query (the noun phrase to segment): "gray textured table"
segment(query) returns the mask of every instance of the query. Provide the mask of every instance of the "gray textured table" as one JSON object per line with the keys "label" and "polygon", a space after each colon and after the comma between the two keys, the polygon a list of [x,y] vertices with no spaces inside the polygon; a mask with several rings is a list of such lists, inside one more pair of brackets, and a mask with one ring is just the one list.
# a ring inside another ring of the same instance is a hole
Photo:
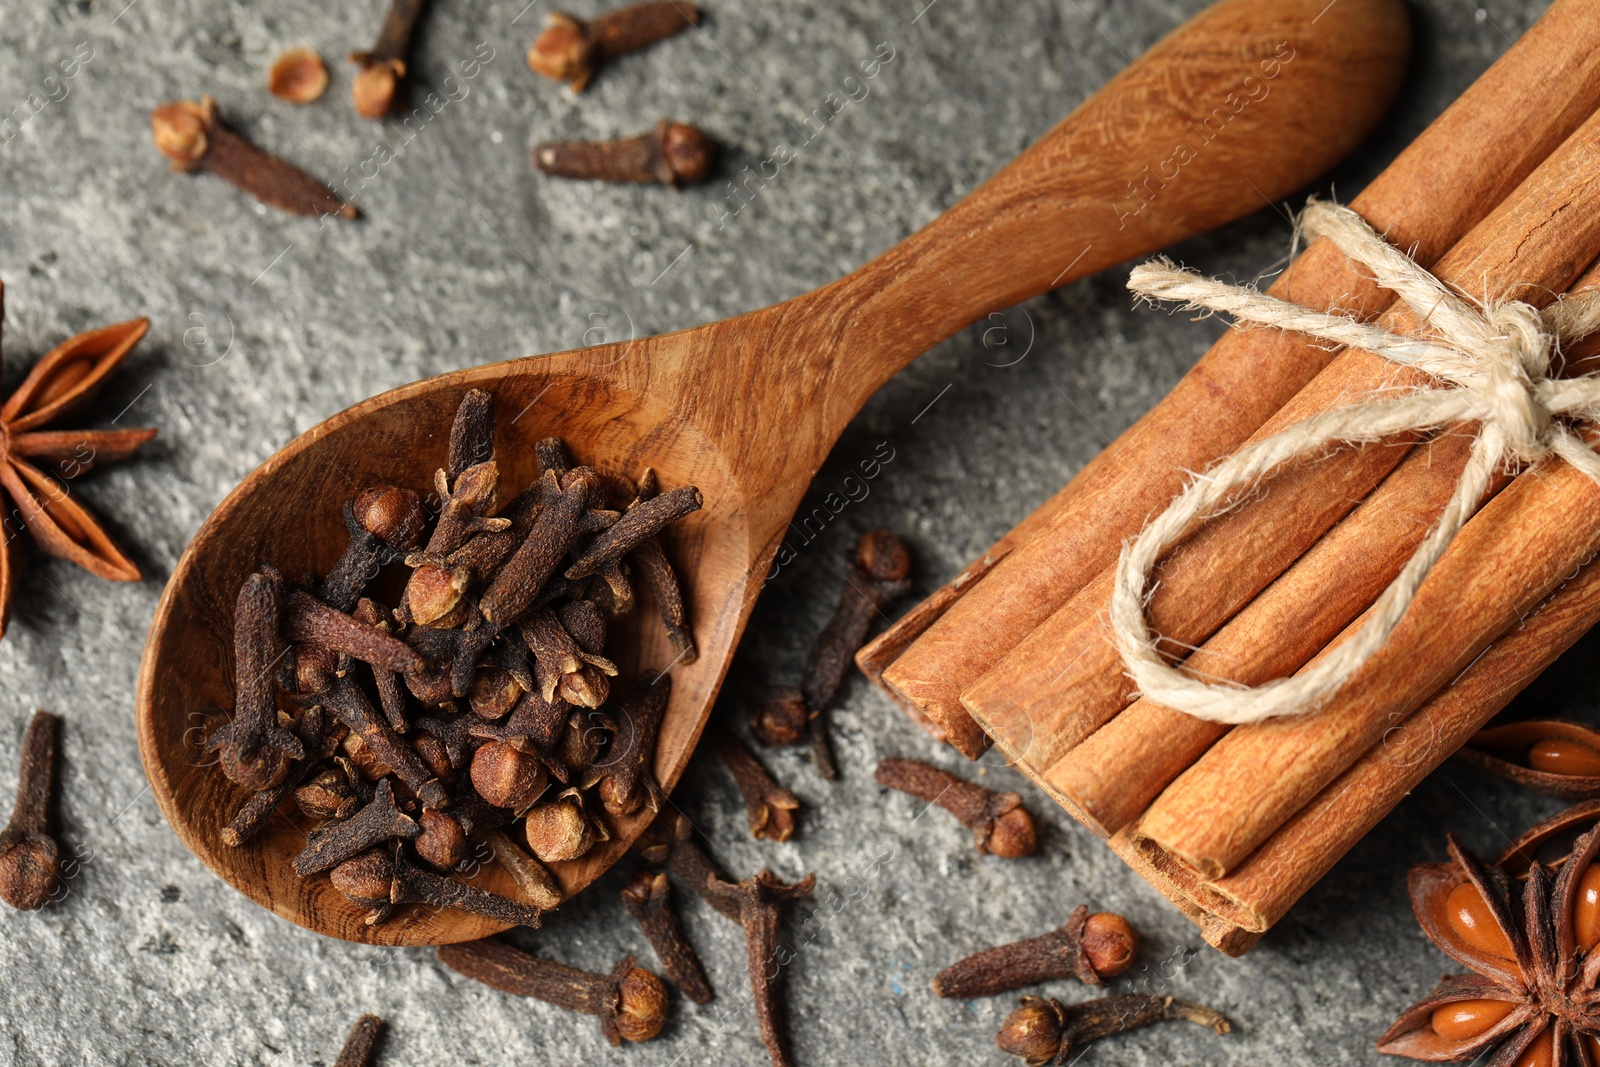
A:
{"label": "gray textured table", "polygon": [[[451,102],[416,134],[355,118],[342,64],[323,103],[294,110],[260,88],[277,52],[306,41],[335,56],[369,43],[381,5],[93,0],[42,6],[11,0],[0,19],[0,110],[28,120],[0,146],[0,275],[7,283],[6,382],[70,332],[143,314],[156,324],[95,411],[162,431],[137,461],[99,472],[75,487],[146,570],[139,585],[109,585],[31,550],[22,555],[13,624],[0,649],[0,789],[10,789],[25,714],[43,706],[66,715],[63,838],[77,858],[66,902],[37,914],[0,913],[0,1064],[329,1063],[355,1015],[374,1010],[393,1024],[384,1063],[762,1063],[737,931],[695,899],[684,907],[720,998],[706,1009],[678,1001],[661,1040],[612,1053],[591,1021],[458,981],[425,951],[381,952],[326,940],[271,916],[223,885],[182,847],[155,808],[137,758],[132,711],[138,656],[163,583],[192,532],[232,485],[297,433],[360,399],[411,380],[477,362],[707,322],[798,294],[857,266],[950,205],[1199,4],[1198,0],[1028,0],[999,7],[962,0],[864,0],[850,5],[711,0],[705,29],[619,65],[579,99],[530,75],[521,58],[547,6],[437,0],[414,65],[421,86],[453,88]],[[1209,1002],[1237,1023],[1230,1038],[1173,1023],[1095,1047],[1090,1062],[1373,1063],[1372,1037],[1449,967],[1414,926],[1402,886],[1409,863],[1441,856],[1446,829],[1486,852],[1554,806],[1452,764],[1432,776],[1244,960],[1227,961],[1095,839],[1034,795],[1047,826],[1042,856],[1011,863],[976,857],[962,829],[874,786],[876,758],[901,753],[957,764],[857,678],[836,718],[843,782],[827,788],[796,750],[769,759],[807,804],[801,834],[782,846],[750,841],[732,785],[713,761],[697,757],[677,796],[734,871],[818,872],[820,891],[788,981],[798,1063],[1002,1063],[991,1038],[1014,1001],[942,1002],[928,992],[932,974],[967,951],[1057,925],[1078,901],[1126,912],[1149,936],[1137,985]],[[892,454],[878,478],[765,591],[716,715],[740,720],[761,681],[793,681],[842,581],[844,552],[862,530],[888,524],[910,538],[925,594],[1021,517],[1170,387],[1219,327],[1132,308],[1116,270],[1007,313],[1003,349],[975,328],[925,356],[868,404],[815,482],[815,504],[862,458]],[[552,183],[531,172],[529,147],[547,137],[629,134],[668,114],[700,123],[729,146],[726,177],[765,158],[882,41],[895,59],[740,211],[722,180],[690,192]],[[205,92],[251,137],[332,180],[352,178],[366,221],[323,228],[260,209],[218,180],[170,175],[150,145],[146,113],[158,102]],[[1372,141],[1327,182],[1347,199],[1503,50],[1544,6],[1529,0],[1430,0],[1416,5],[1417,57],[1401,103]],[[594,970],[644,946],[618,906],[615,874],[563,909],[533,941],[546,953]],[[1178,251],[1199,268],[1250,278],[1284,254],[1288,226],[1266,211]],[[1592,715],[1587,642],[1522,698],[1550,711]],[[90,56],[72,80],[46,78],[75,53]],[[1050,994],[1080,1000],[1084,988],[1057,982]],[[472,79],[458,63],[493,51]],[[1022,784],[996,765],[989,783]],[[370,164],[381,142],[403,152]]]}

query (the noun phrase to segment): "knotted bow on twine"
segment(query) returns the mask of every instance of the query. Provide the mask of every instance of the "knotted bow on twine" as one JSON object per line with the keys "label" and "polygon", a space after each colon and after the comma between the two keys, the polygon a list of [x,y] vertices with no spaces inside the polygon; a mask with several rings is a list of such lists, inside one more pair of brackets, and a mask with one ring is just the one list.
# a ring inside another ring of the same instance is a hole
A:
{"label": "knotted bow on twine", "polygon": [[[1435,563],[1479,505],[1495,470],[1502,464],[1526,466],[1555,455],[1600,483],[1600,459],[1565,420],[1600,420],[1600,374],[1560,379],[1560,345],[1600,329],[1600,292],[1588,291],[1558,300],[1543,311],[1521,301],[1490,301],[1476,307],[1384,240],[1353,210],[1313,200],[1299,219],[1302,232],[1329,240],[1384,288],[1393,291],[1433,333],[1433,337],[1403,336],[1343,315],[1316,312],[1256,291],[1211,280],[1162,259],[1133,269],[1128,288],[1148,300],[1182,301],[1185,307],[1226,312],[1240,325],[1289,329],[1332,344],[1367,351],[1433,376],[1440,384],[1323,412],[1242,448],[1194,479],[1188,487],[1121,552],[1110,607],[1112,639],[1142,697],[1206,720],[1239,724],[1316,710],[1387,641]],[[1171,666],[1157,649],[1144,615],[1151,572],[1167,551],[1202,521],[1230,506],[1269,472],[1293,460],[1314,456],[1336,443],[1366,444],[1409,432],[1428,432],[1472,422],[1480,424],[1468,462],[1439,521],[1376,603],[1359,631],[1297,674],[1255,686],[1204,682]]]}

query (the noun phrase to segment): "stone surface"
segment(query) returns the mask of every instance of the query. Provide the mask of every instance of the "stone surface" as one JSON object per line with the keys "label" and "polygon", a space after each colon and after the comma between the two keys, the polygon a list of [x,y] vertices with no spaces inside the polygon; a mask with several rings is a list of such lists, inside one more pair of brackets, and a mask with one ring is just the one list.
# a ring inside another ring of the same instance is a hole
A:
{"label": "stone surface", "polygon": [[[0,276],[7,282],[6,381],[70,332],[144,313],[156,326],[97,405],[98,418],[162,429],[140,458],[73,485],[146,570],[141,584],[111,586],[29,549],[22,554],[15,617],[0,650],[0,788],[10,789],[25,715],[40,705],[66,716],[62,838],[77,857],[64,901],[39,914],[0,914],[0,1064],[328,1064],[356,1015],[376,1011],[392,1024],[385,1063],[762,1063],[736,929],[695,899],[684,910],[719,997],[706,1009],[677,1000],[668,1031],[653,1044],[614,1054],[591,1021],[458,981],[425,951],[382,952],[321,939],[269,915],[224,886],[180,845],[151,800],[137,757],[131,704],[142,643],[163,583],[192,532],[232,485],[296,434],[361,398],[427,375],[488,360],[693,325],[777,301],[834,279],[926,222],[1027,145],[1200,0],[984,4],[966,0],[867,0],[851,5],[712,0],[705,28],[614,66],[580,99],[531,76],[521,58],[547,7],[439,2],[423,30],[416,81],[451,100],[415,132],[354,117],[342,60],[324,101],[298,110],[264,93],[265,71],[281,49],[309,42],[333,58],[369,42],[381,5],[86,0],[49,5],[11,4],[0,24],[0,106],[22,129],[0,131]],[[836,717],[843,782],[825,786],[797,750],[764,757],[806,803],[801,834],[782,846],[750,841],[732,785],[714,761],[697,757],[675,799],[710,836],[728,870],[819,874],[817,900],[793,912],[788,1000],[798,1063],[999,1064],[991,1038],[1014,999],[955,1004],[930,995],[931,975],[966,952],[1058,925],[1078,902],[1126,912],[1149,937],[1139,968],[1121,984],[1209,1002],[1236,1023],[1230,1038],[1173,1023],[1094,1048],[1092,1063],[1375,1063],[1372,1037],[1451,966],[1417,931],[1403,893],[1406,866],[1442,855],[1445,830],[1486,852],[1555,806],[1451,764],[1428,780],[1246,959],[1221,958],[1148,887],[1036,793],[1030,801],[1045,823],[1043,855],[1010,864],[974,855],[966,831],[871,782],[877,757],[908,754],[957,765],[857,678]],[[843,555],[860,531],[883,524],[904,532],[917,552],[917,594],[931,590],[1044,498],[1174,383],[1221,327],[1131,307],[1118,270],[1034,300],[933,350],[869,403],[815,480],[813,505],[865,458],[892,456],[869,486],[765,591],[716,715],[739,722],[762,682],[793,682],[843,580]],[[701,124],[729,146],[723,178],[742,180],[883,41],[895,59],[741,209],[725,179],[691,192],[554,183],[531,172],[527,151],[542,138],[631,134],[666,114]],[[156,103],[208,92],[250,138],[351,189],[365,221],[324,227],[265,211],[216,179],[170,175],[150,145],[146,114]],[[1418,56],[1401,104],[1370,143],[1319,187],[1350,197],[1529,25],[1542,5],[1526,0],[1417,2]],[[563,910],[532,942],[551,955],[598,971],[643,945],[618,906],[615,874]],[[1267,210],[1177,251],[1203,270],[1250,278],[1281,259],[1290,235],[1281,215]],[[1588,643],[1523,698],[1521,709],[1593,715]],[[70,81],[51,77],[75,53],[90,57]],[[1008,769],[986,765],[986,782],[1021,787]],[[1088,991],[1063,981],[1046,992],[1078,1000]]]}

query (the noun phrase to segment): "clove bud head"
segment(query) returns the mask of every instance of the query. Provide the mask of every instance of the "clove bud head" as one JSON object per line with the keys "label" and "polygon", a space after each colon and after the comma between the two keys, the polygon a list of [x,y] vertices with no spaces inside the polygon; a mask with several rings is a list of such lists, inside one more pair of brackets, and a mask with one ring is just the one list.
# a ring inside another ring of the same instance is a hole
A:
{"label": "clove bud head", "polygon": [[663,121],[660,128],[662,159],[671,176],[670,185],[694,184],[705,181],[710,175],[716,160],[716,145],[704,132],[687,124]]}
{"label": "clove bud head", "polygon": [[566,13],[554,12],[548,16],[548,25],[528,50],[526,60],[531,70],[537,74],[558,81],[574,82],[579,89],[594,75],[595,49],[582,21]]}
{"label": "clove bud head", "polygon": [[288,50],[276,60],[268,75],[268,90],[276,97],[295,104],[308,104],[319,98],[326,89],[329,79],[326,67],[320,55],[313,49],[301,46]]}
{"label": "clove bud head", "polygon": [[785,747],[797,744],[806,736],[807,725],[811,717],[802,693],[794,688],[783,688],[776,691],[768,701],[756,710],[750,723],[752,733],[760,743],[769,747]]}
{"label": "clove bud head", "polygon": [[185,170],[192,169],[209,149],[208,133],[214,120],[215,104],[208,95],[200,101],[177,101],[163,104],[151,112],[152,135],[156,146],[161,153],[173,161],[175,169]]}
{"label": "clove bud head", "polygon": [[464,857],[466,848],[466,834],[460,823],[449,815],[430,809],[424,809],[417,819],[423,830],[411,843],[419,857],[436,868],[447,871],[454,869]]}
{"label": "clove bud head", "polygon": [[489,741],[477,750],[471,763],[471,779],[476,790],[490,805],[519,811],[531,805],[548,785],[548,773],[536,754],[522,751],[507,742]]}
{"label": "clove bud head", "polygon": [[455,620],[452,614],[461,605],[470,577],[466,569],[443,566],[429,562],[424,562],[413,571],[406,586],[406,600],[413,620],[423,626],[444,626]]}
{"label": "clove bud head", "polygon": [[388,854],[381,849],[372,849],[342,863],[332,869],[330,879],[335,888],[352,903],[372,909],[380,909],[389,906],[394,876],[394,865]]}
{"label": "clove bud head", "polygon": [[383,541],[393,550],[403,553],[411,551],[419,542],[426,519],[419,496],[413,491],[386,485],[364,489],[353,503],[353,513],[360,526]]}
{"label": "clove bud head", "polygon": [[0,835],[0,898],[12,907],[21,910],[35,910],[48,903],[59,876],[59,848],[49,834],[8,830]]}
{"label": "clove bud head", "polygon": [[626,1041],[635,1042],[650,1040],[658,1035],[665,1023],[668,997],[666,986],[658,976],[648,970],[635,966],[629,970],[620,983],[620,1003],[615,1022],[618,1034]]}
{"label": "clove bud head", "polygon": [[[405,62],[395,59],[365,64],[352,80],[352,100],[357,113],[362,117],[370,119],[380,119],[389,113],[393,105],[398,80],[405,75]],[[352,56],[353,61],[362,62],[360,58]]]}
{"label": "clove bud head", "polygon": [[1003,1052],[1020,1057],[1031,1067],[1040,1067],[1051,1062],[1061,1048],[1063,1020],[1051,1002],[1037,997],[1024,996],[1020,1007],[1010,1013],[996,1037],[996,1044]]}
{"label": "clove bud head", "polygon": [[1139,935],[1126,918],[1114,913],[1094,913],[1088,917],[1081,939],[1082,947],[1096,973],[1103,979],[1121,974],[1131,966],[1138,952],[1140,941]]}
{"label": "clove bud head", "polygon": [[879,528],[867,532],[858,540],[855,551],[855,561],[858,567],[876,581],[897,581],[905,579],[909,573],[911,564],[909,550],[903,541],[891,529]]}
{"label": "clove bud head", "polygon": [[540,861],[548,863],[576,859],[590,850],[596,840],[593,824],[577,804],[562,798],[536,807],[529,811],[526,818],[526,834],[529,847]]}
{"label": "clove bud head", "polygon": [[1016,858],[1033,854],[1037,848],[1037,837],[1034,823],[1028,811],[1019,805],[993,818],[982,846],[990,853],[1000,858]]}

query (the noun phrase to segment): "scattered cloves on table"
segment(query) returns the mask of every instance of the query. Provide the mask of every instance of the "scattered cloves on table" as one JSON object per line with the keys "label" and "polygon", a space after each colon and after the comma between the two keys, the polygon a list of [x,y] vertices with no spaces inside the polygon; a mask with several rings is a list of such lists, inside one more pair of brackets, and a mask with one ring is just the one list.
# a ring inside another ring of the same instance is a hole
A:
{"label": "scattered cloves on table", "polygon": [[1105,912],[1090,914],[1086,905],[1077,907],[1064,926],[1041,936],[981,951],[944,969],[933,979],[933,990],[941,997],[963,999],[990,996],[1050,980],[1073,976],[1088,985],[1103,985],[1103,979],[1124,973],[1136,958],[1140,937],[1123,916]]}
{"label": "scattered cloves on table", "polygon": [[740,922],[740,910],[736,901],[712,893],[709,888],[710,880],[730,881],[706,854],[695,839],[693,827],[685,816],[674,810],[663,810],[654,822],[636,841],[635,849],[646,863],[664,867],[726,917],[735,922]]}
{"label": "scattered cloves on table", "polygon": [[1000,793],[966,781],[928,764],[911,759],[891,758],[880,761],[875,776],[879,783],[944,808],[973,832],[975,844],[979,851],[1005,858],[1014,858],[1032,854],[1038,848],[1034,821],[1015,792]]}
{"label": "scattered cloves on table", "polygon": [[1167,997],[1128,993],[1072,1004],[1030,996],[1023,997],[1021,1005],[1008,1016],[995,1040],[1001,1050],[1020,1057],[1031,1067],[1068,1064],[1089,1042],[1164,1020],[1188,1021],[1211,1028],[1218,1035],[1228,1034],[1232,1028],[1224,1016],[1205,1007]]}
{"label": "scattered cloves on table", "polygon": [[413,33],[427,0],[393,0],[371,50],[352,52],[347,59],[361,67],[352,82],[352,98],[357,114],[370,119],[380,119],[388,115],[395,105],[398,86],[406,74]]}
{"label": "scattered cloves on table", "polygon": [[329,79],[328,72],[320,54],[313,49],[301,46],[289,50],[280,55],[269,71],[268,88],[272,95],[291,103],[306,105],[318,99],[326,89]]}
{"label": "scattered cloves on table", "polygon": [[875,618],[881,615],[883,608],[909,590],[910,555],[906,544],[891,530],[879,527],[862,535],[853,551],[850,569],[837,608],[814,644],[803,673],[801,693],[811,715],[809,729],[814,761],[821,776],[828,780],[837,780],[838,774],[832,753],[829,727],[832,705]]}
{"label": "scattered cloves on table", "polygon": [[173,164],[174,169],[186,172],[209,171],[263,202],[291,214],[318,217],[330,215],[353,219],[359,214],[356,208],[340,199],[329,188],[296,167],[255,147],[223,124],[217,113],[216,101],[208,95],[198,101],[178,101],[160,105],[151,114],[152,131],[156,146]]}
{"label": "scattered cloves on table", "polygon": [[47,904],[59,879],[60,849],[50,832],[56,780],[60,719],[52,713],[40,710],[31,717],[22,741],[16,802],[8,825],[0,834],[0,899],[18,910],[34,910]]}
{"label": "scattered cloves on table", "polygon": [[563,12],[553,12],[548,17],[548,25],[527,52],[527,63],[534,72],[550,79],[567,82],[573,92],[582,92],[604,62],[673,35],[699,23],[698,8],[688,0],[661,0],[632,5],[604,13],[588,21]]}
{"label": "scattered cloves on table", "polygon": [[696,1004],[707,1004],[714,998],[698,957],[685,935],[677,914],[671,907],[671,890],[664,872],[639,871],[622,891],[622,902],[638,924],[653,948],[667,978]]}
{"label": "scattered cloves on table", "polygon": [[747,958],[754,1004],[761,1034],[773,1067],[789,1067],[790,1061],[787,1032],[778,982],[782,966],[778,958],[778,932],[781,903],[809,895],[815,886],[816,876],[810,873],[799,883],[788,885],[782,884],[770,870],[763,871],[734,885],[714,877],[707,883],[712,894],[737,905],[746,940]]}
{"label": "scattered cloves on table", "polygon": [[373,1062],[383,1027],[383,1021],[376,1015],[364,1014],[353,1025],[335,1062],[334,1067],[369,1067]]}
{"label": "scattered cloves on table", "polygon": [[713,171],[717,148],[710,137],[696,127],[664,119],[651,131],[634,137],[605,142],[583,141],[559,141],[542,143],[534,149],[533,160],[539,170],[556,177],[619,182],[657,183],[673,186],[695,184],[706,180]]}
{"label": "scattered cloves on table", "polygon": [[788,840],[794,834],[799,800],[791,792],[779,785],[746,745],[733,735],[724,732],[716,735],[714,742],[717,754],[732,775],[745,802],[751,837],[779,842]]}
{"label": "scattered cloves on table", "polygon": [[[242,847],[287,800],[320,821],[291,865],[300,877],[328,876],[337,890],[379,923],[405,903],[458,908],[509,923],[531,925],[563,899],[559,880],[541,864],[577,860],[662,795],[652,765],[670,690],[668,677],[651,670],[612,693],[617,667],[604,654],[617,608],[628,604],[626,559],[671,522],[700,507],[700,493],[691,486],[656,496],[625,478],[578,464],[554,438],[535,449],[544,469],[534,485],[502,502],[491,393],[475,389],[462,396],[434,484],[442,507],[433,520],[414,489],[382,484],[363,490],[343,506],[348,542],[328,575],[288,578],[266,563],[244,579],[236,604],[235,708],[209,740],[229,778],[253,792],[219,834],[230,847]],[[516,901],[454,881],[468,856],[491,854],[518,885]],[[396,607],[366,596],[383,568],[401,564],[412,569]],[[448,576],[448,586],[428,585],[433,570]],[[525,837],[533,857],[512,841]]]}
{"label": "scattered cloves on table", "polygon": [[494,938],[437,947],[439,961],[462,975],[504,992],[542,1000],[564,1009],[598,1016],[602,1032],[611,1045],[649,1040],[659,1033],[666,1019],[667,990],[658,976],[635,965],[635,957],[623,957],[609,975],[598,975],[532,955]]}

